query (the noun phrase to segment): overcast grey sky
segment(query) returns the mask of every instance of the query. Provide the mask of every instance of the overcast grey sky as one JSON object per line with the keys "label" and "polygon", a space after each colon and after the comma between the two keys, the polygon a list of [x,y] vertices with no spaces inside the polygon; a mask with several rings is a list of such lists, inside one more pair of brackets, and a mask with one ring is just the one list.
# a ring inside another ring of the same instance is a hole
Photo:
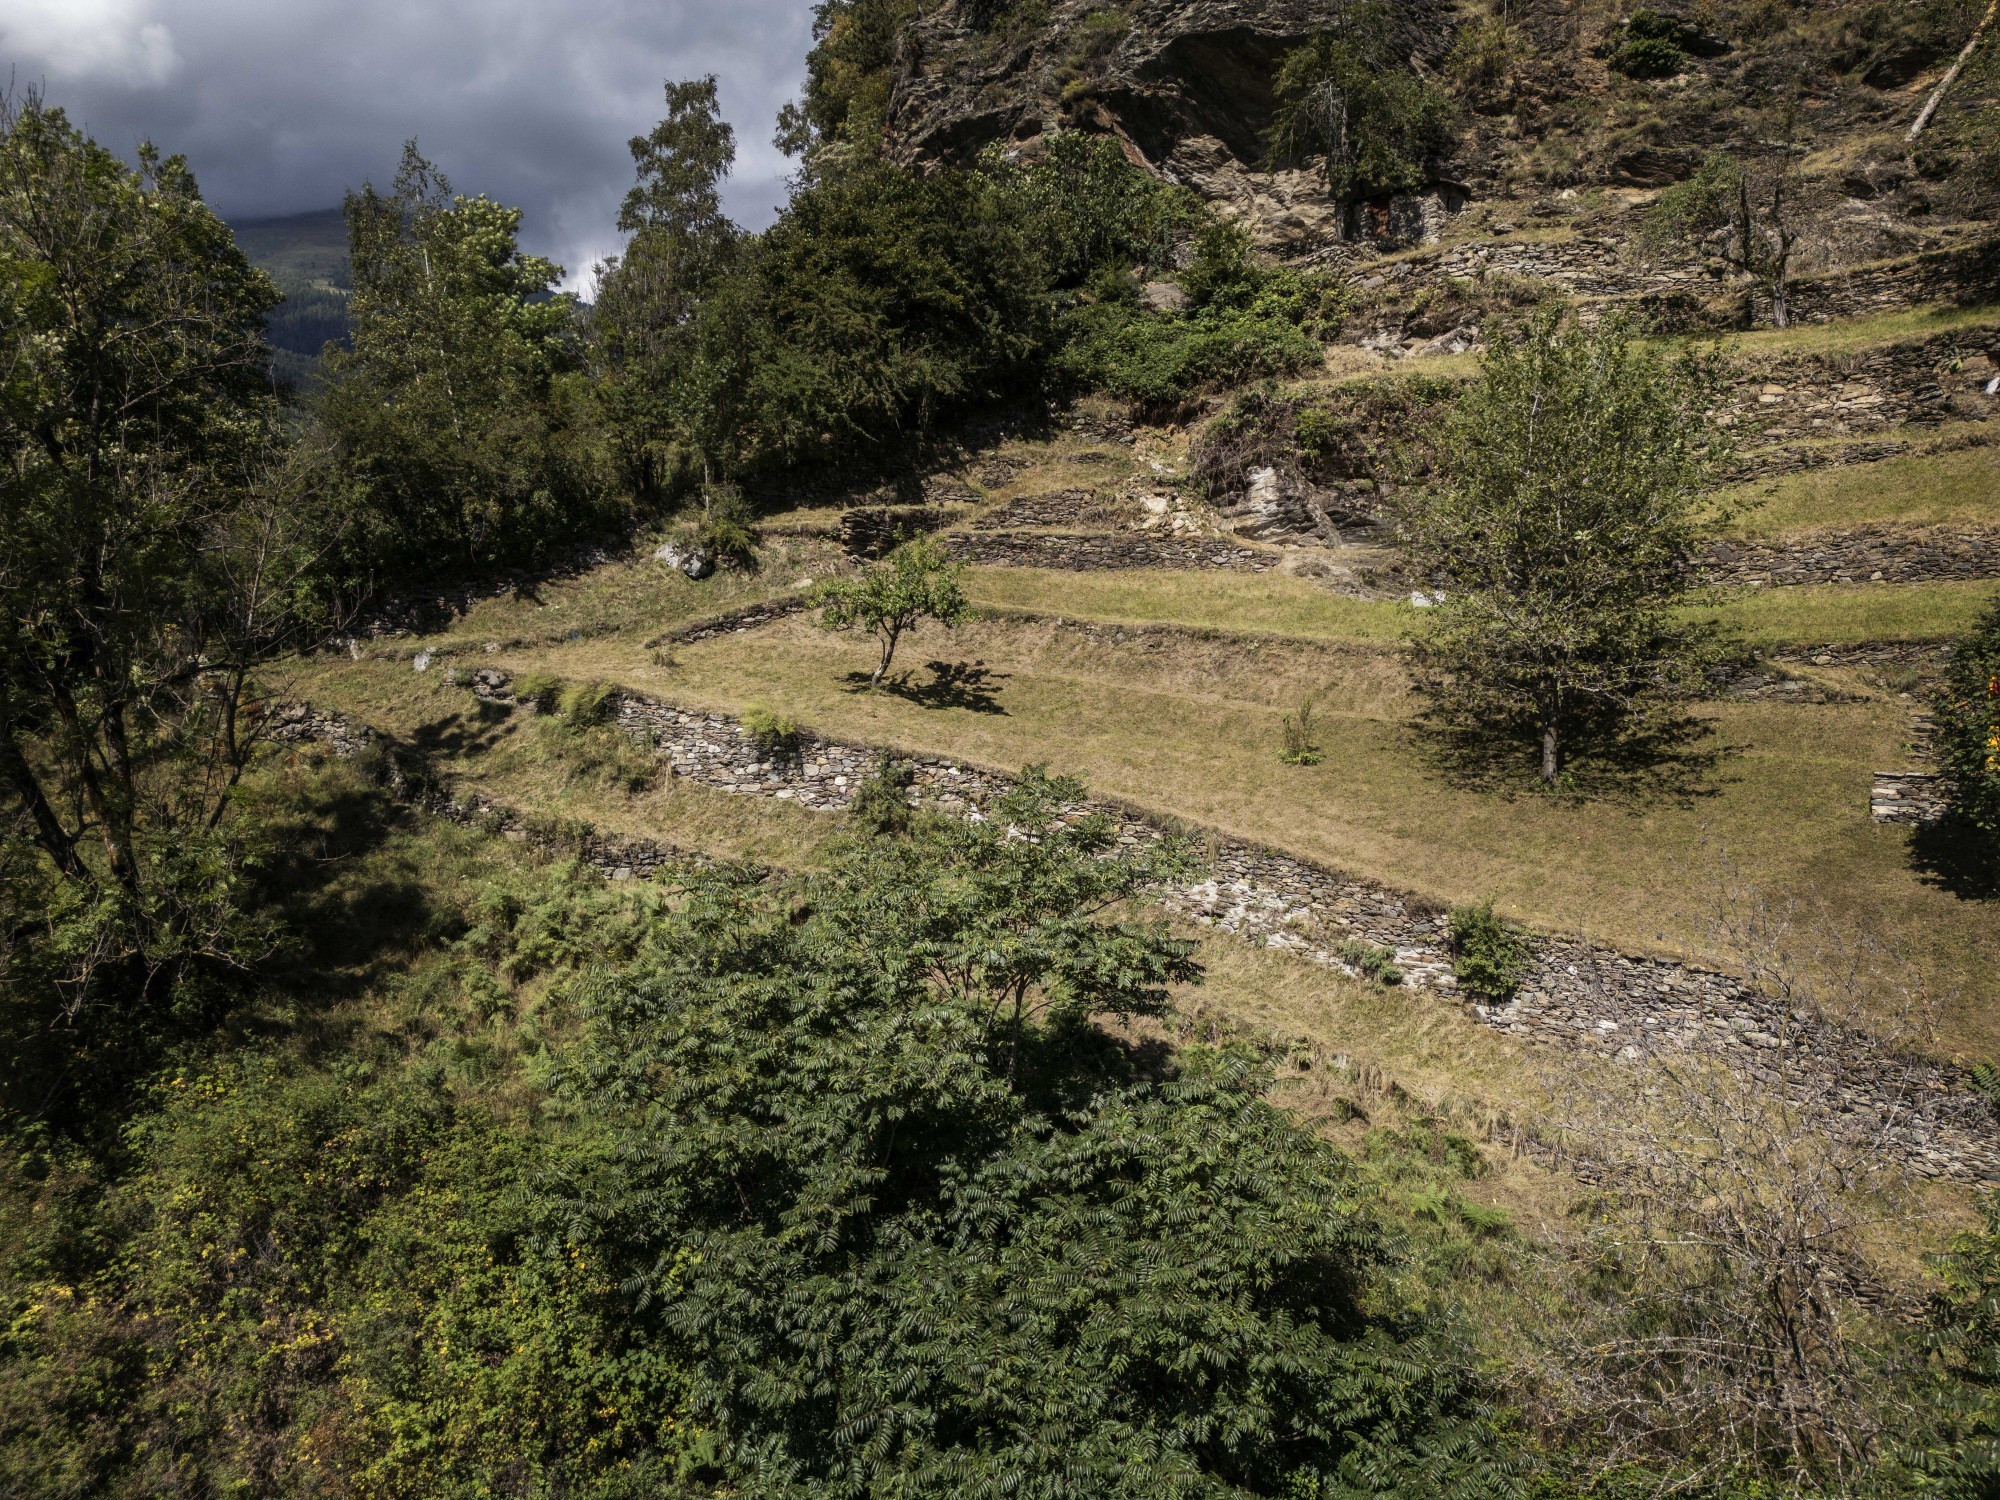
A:
{"label": "overcast grey sky", "polygon": [[527,247],[563,261],[575,282],[593,260],[618,248],[613,220],[632,173],[625,142],[657,121],[664,79],[716,73],[739,153],[728,204],[739,221],[761,228],[781,201],[788,164],[770,143],[777,108],[797,91],[810,38],[811,0],[140,0],[0,0],[0,78],[39,86],[102,142],[126,152],[142,137],[189,157],[209,201],[229,218],[277,215],[329,207],[366,176],[387,187],[404,140],[413,135],[460,192],[485,194],[524,208]]}

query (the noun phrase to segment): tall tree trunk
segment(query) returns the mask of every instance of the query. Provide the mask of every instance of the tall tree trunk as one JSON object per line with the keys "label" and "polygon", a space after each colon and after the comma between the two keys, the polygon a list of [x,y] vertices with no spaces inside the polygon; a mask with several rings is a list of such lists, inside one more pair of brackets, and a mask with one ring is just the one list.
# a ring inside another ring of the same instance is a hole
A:
{"label": "tall tree trunk", "polygon": [[85,879],[87,872],[71,838],[53,809],[38,779],[22,753],[11,729],[0,728],[0,769],[29,813],[35,829],[35,840],[66,878],[77,880]]}
{"label": "tall tree trunk", "polygon": [[1541,739],[1541,777],[1546,784],[1554,784],[1559,778],[1561,768],[1560,759],[1559,733],[1557,724],[1551,719],[1543,724]]}
{"label": "tall tree trunk", "polygon": [[1946,94],[1971,59],[2000,10],[2000,0],[1990,0],[1987,8],[1968,41],[1946,74],[1929,96],[1926,103],[1906,135],[1906,143],[1914,143],[1930,122]]}

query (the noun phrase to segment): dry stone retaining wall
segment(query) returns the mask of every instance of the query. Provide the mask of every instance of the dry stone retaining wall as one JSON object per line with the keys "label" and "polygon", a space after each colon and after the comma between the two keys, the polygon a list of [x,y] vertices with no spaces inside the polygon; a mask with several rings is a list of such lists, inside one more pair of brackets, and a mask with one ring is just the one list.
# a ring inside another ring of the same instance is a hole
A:
{"label": "dry stone retaining wall", "polygon": [[1118,525],[1135,522],[1143,516],[1142,508],[1134,502],[1117,500],[1090,489],[1067,489],[1011,500],[971,522],[975,531],[1004,531],[1019,528],[1048,527],[1072,527],[1083,524]]}
{"label": "dry stone retaining wall", "polygon": [[1261,573],[1279,566],[1282,557],[1216,539],[1151,537],[1136,535],[1016,533],[998,532],[951,536],[949,549],[954,560],[981,566],[1030,567],[1075,571],[1108,571],[1132,569],[1217,569]]}
{"label": "dry stone retaining wall", "polygon": [[[1539,940],[1531,972],[1513,1003],[1472,1007],[1481,1022],[1535,1045],[1582,1048],[1610,1057],[1636,1058],[1660,1049],[1696,1049],[1790,1088],[1808,1080],[1813,1102],[1855,1129],[1883,1133],[1921,1175],[2000,1182],[2000,1148],[1988,1106],[1945,1068],[1887,1054],[1869,1036],[1787,1008],[1724,974],[1665,959],[1635,957],[1575,939]],[[1389,949],[1411,992],[1454,990],[1444,915],[1411,898],[1242,841],[1214,838],[1206,841],[1205,879],[1161,894],[1168,905],[1208,925],[1352,973],[1339,948],[1354,938]],[[732,719],[629,696],[619,707],[619,723],[648,739],[681,775],[727,791],[769,796],[826,812],[844,808],[882,751],[803,734],[781,751],[761,747]],[[976,816],[1009,787],[1011,778],[937,756],[904,756],[916,796]],[[1158,825],[1114,806],[1121,840],[1132,845],[1164,836]],[[1927,1104],[1924,1112],[1910,1114],[1906,1101],[1913,1073]],[[1772,1054],[1790,1050],[1781,1073]]]}
{"label": "dry stone retaining wall", "polygon": [[[1987,1104],[1947,1068],[1890,1054],[1865,1035],[1782,1005],[1726,975],[1662,958],[1633,957],[1577,939],[1538,939],[1529,976],[1511,1004],[1471,1006],[1477,1019],[1528,1044],[1633,1059],[1664,1050],[1692,1050],[1721,1059],[1822,1112],[1824,1128],[1880,1141],[1921,1175],[1977,1182],[2000,1181],[2000,1145]],[[1406,896],[1243,841],[1206,839],[1201,880],[1160,894],[1169,907],[1225,932],[1353,974],[1340,945],[1356,939],[1391,950],[1413,1004],[1425,1004],[1424,991],[1454,991],[1444,915]],[[883,752],[803,733],[781,748],[762,746],[735,720],[628,695],[618,703],[618,723],[655,746],[680,776],[735,793],[768,796],[824,812],[844,808]],[[642,877],[714,862],[662,843],[608,839],[587,830],[548,828],[484,800],[463,801],[432,787],[417,799],[441,815],[575,854],[616,879]],[[912,797],[962,815],[978,817],[1013,783],[1006,775],[933,756],[902,756],[912,776]],[[298,704],[281,711],[277,738],[324,741],[351,755],[375,738],[341,718]],[[1159,826],[1125,808],[1098,805],[1117,820],[1120,842],[1133,846],[1166,836]],[[504,697],[504,681],[489,670],[475,679],[475,691]]]}
{"label": "dry stone retaining wall", "polygon": [[1711,552],[1709,572],[1717,581],[1763,586],[1874,582],[1894,583],[2000,578],[2000,527],[1971,526],[1931,527],[1877,525],[1809,533],[1773,543],[1743,542],[1718,543]]}
{"label": "dry stone retaining wall", "polygon": [[[1522,243],[1492,242],[1472,243],[1405,258],[1386,267],[1363,267],[1350,279],[1365,289],[1418,275],[1473,278],[1496,273],[1552,283],[1573,296],[1585,298],[1648,298],[1692,306],[1710,295],[1747,287],[1748,283],[1720,280],[1700,263],[1641,268],[1630,259],[1626,241],[1609,238]],[[1974,305],[2000,300],[2000,244],[1930,252],[1904,260],[1861,267],[1845,272],[1792,279],[1788,286],[1788,307],[1795,323],[1821,323],[1939,303]],[[1772,315],[1768,294],[1753,293],[1754,312],[1762,320]]]}

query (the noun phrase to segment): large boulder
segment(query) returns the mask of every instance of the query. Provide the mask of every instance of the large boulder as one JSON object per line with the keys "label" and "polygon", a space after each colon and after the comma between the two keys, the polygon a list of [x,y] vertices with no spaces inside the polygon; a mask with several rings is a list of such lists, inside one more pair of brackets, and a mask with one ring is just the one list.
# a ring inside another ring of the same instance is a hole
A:
{"label": "large boulder", "polygon": [[669,539],[654,552],[653,557],[669,568],[680,572],[693,581],[701,581],[712,575],[717,568],[714,554],[699,543],[688,539]]}

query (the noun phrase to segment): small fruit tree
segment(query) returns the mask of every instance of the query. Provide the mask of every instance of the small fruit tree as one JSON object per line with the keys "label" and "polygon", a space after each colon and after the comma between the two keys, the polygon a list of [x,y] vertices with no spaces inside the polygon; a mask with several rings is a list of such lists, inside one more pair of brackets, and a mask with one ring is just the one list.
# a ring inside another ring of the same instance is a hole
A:
{"label": "small fruit tree", "polygon": [[961,622],[970,611],[961,586],[961,567],[949,562],[944,546],[934,538],[920,538],[902,543],[880,564],[854,579],[831,580],[818,586],[809,597],[809,607],[818,611],[820,628],[839,631],[862,629],[873,635],[880,647],[880,657],[868,686],[877,687],[889,669],[901,636],[923,619],[933,619],[949,628]]}
{"label": "small fruit tree", "polygon": [[1936,744],[1954,812],[2000,844],[2000,596],[1996,596],[1971,630],[1950,652],[1945,666],[1945,681],[1935,703]]}

